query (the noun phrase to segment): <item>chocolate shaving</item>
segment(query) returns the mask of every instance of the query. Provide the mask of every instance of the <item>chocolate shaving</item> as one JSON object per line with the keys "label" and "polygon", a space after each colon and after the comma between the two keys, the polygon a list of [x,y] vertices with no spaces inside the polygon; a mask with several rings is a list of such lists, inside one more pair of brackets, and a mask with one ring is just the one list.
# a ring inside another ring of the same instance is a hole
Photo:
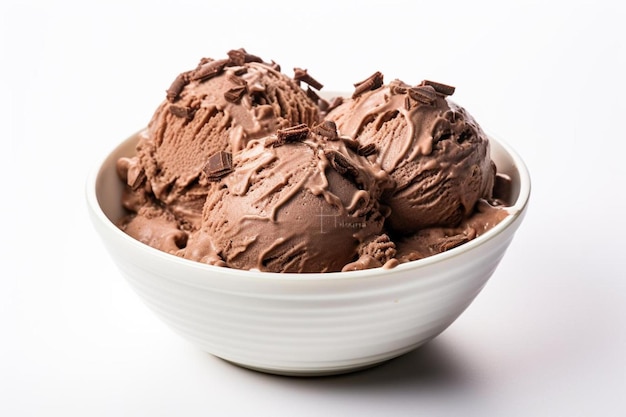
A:
{"label": "chocolate shaving", "polygon": [[338,152],[333,150],[327,150],[323,153],[329,161],[331,166],[340,174],[344,176],[349,176],[353,178],[357,178],[359,174],[358,170],[345,156]]}
{"label": "chocolate shaving", "polygon": [[404,94],[407,92],[407,87],[404,85],[402,85],[397,82],[393,82],[389,85],[391,94],[395,94],[399,95]]}
{"label": "chocolate shaving", "polygon": [[281,72],[281,68],[279,64],[272,60],[270,64],[268,64],[268,66],[278,72]]}
{"label": "chocolate shaving", "polygon": [[310,131],[309,127],[305,124],[301,124],[287,128],[278,130],[276,134],[277,140],[282,143],[304,141],[308,136]]}
{"label": "chocolate shaving", "polygon": [[294,78],[297,82],[301,81],[318,90],[320,90],[323,88],[323,84],[322,84],[309,75],[306,69],[294,68]]}
{"label": "chocolate shaving", "polygon": [[306,93],[306,94],[315,104],[319,105],[319,104],[322,100],[318,94],[313,90],[311,88],[307,88]]}
{"label": "chocolate shaving", "polygon": [[146,176],[144,169],[136,165],[129,168],[127,172],[127,183],[134,192],[143,184],[147,177]]}
{"label": "chocolate shaving", "polygon": [[200,68],[206,64],[211,62],[215,59],[204,57],[203,58],[202,57],[197,65],[196,70],[200,69]]}
{"label": "chocolate shaving", "polygon": [[248,91],[247,82],[243,79],[233,74],[229,74],[227,78],[231,82],[236,85],[224,93],[224,98],[228,101],[234,103],[238,103],[246,92]]}
{"label": "chocolate shaving", "polygon": [[174,102],[178,99],[180,94],[184,88],[189,82],[189,74],[185,72],[178,75],[166,92],[166,97],[169,102]]}
{"label": "chocolate shaving", "polygon": [[248,69],[244,66],[239,66],[241,67],[232,67],[231,70],[233,75],[240,76],[247,73]]}
{"label": "chocolate shaving", "polygon": [[455,91],[455,87],[448,85],[428,80],[423,80],[420,85],[421,86],[430,86],[434,88],[436,92],[445,96],[452,96]]}
{"label": "chocolate shaving", "polygon": [[373,154],[377,152],[377,148],[375,144],[374,143],[370,143],[366,145],[360,145],[357,149],[357,153],[362,156],[368,156]]}
{"label": "chocolate shaving", "polygon": [[229,60],[225,59],[219,60],[211,61],[203,65],[192,73],[191,80],[196,80],[205,81],[221,73]]}
{"label": "chocolate shaving", "polygon": [[433,104],[436,101],[437,95],[435,88],[429,85],[422,85],[424,86],[413,87],[408,89],[408,96],[414,100],[421,103],[429,105]]}
{"label": "chocolate shaving", "polygon": [[245,94],[247,90],[246,86],[237,86],[230,89],[224,93],[224,98],[228,101],[232,103],[239,103],[241,99]]}
{"label": "chocolate shaving", "polygon": [[323,115],[327,114],[330,104],[328,101],[320,97],[317,103],[321,115]]}
{"label": "chocolate shaving", "polygon": [[327,120],[320,123],[313,127],[313,132],[322,136],[329,140],[333,141],[338,139],[338,135],[337,128],[335,122]]}
{"label": "chocolate shaving", "polygon": [[381,87],[384,84],[383,75],[381,72],[377,71],[366,79],[358,83],[354,84],[355,90],[352,96],[353,99],[359,96],[367,91],[374,90]]}
{"label": "chocolate shaving", "polygon": [[328,106],[325,111],[328,113],[329,112],[333,110],[342,104],[343,104],[343,97],[339,96],[335,97],[328,103]]}
{"label": "chocolate shaving", "polygon": [[259,57],[248,53],[243,47],[239,49],[230,51],[226,54],[229,56],[228,66],[240,66],[246,63],[253,62],[257,62],[261,63],[264,61]]}
{"label": "chocolate shaving", "polygon": [[177,117],[187,119],[188,121],[192,120],[195,114],[196,110],[196,109],[190,107],[186,107],[174,105],[170,105],[169,109],[170,113]]}
{"label": "chocolate shaving", "polygon": [[411,101],[409,95],[405,96],[404,105],[406,110],[410,110],[411,108]]}
{"label": "chocolate shaving", "polygon": [[232,158],[232,154],[228,152],[221,151],[212,155],[208,160],[203,169],[203,171],[209,181],[215,182],[219,180],[233,171]]}

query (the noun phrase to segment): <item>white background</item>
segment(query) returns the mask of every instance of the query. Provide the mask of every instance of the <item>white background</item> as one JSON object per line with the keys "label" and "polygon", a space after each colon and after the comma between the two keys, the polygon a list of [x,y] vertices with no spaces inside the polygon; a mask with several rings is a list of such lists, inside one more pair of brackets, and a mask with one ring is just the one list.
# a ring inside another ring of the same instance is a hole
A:
{"label": "white background", "polygon": [[[626,416],[626,261],[625,134],[626,15],[618,2],[435,2],[293,2],[289,5],[272,1],[174,2],[124,0],[118,2],[4,1],[0,7],[0,199],[2,248],[0,254],[0,416],[153,416],[169,415],[348,416],[458,415],[473,416]],[[466,313],[437,339],[413,353],[367,371],[335,377],[310,379],[277,377],[240,369],[196,349],[159,322],[130,289],[114,267],[87,218],[83,192],[85,179],[93,164],[119,142],[146,124],[177,73],[194,67],[201,56],[222,57],[229,49],[240,48],[280,63],[287,74],[298,65],[326,84],[326,90],[352,90],[352,85],[379,69],[388,80],[399,78],[414,85],[426,78],[457,86],[453,99],[467,108],[487,130],[511,144],[526,161],[534,181],[529,213],[497,272]]]}

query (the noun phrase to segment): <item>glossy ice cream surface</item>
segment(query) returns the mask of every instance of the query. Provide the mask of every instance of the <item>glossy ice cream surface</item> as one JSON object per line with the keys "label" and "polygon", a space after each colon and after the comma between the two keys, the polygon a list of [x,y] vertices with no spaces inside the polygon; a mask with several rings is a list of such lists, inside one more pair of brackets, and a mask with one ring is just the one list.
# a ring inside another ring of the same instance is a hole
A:
{"label": "glossy ice cream surface", "polygon": [[335,121],[341,132],[365,145],[374,144],[379,151],[376,160],[392,177],[396,183],[395,189],[383,197],[383,202],[392,209],[387,225],[395,234],[408,235],[428,227],[439,226],[447,227],[456,226],[473,212],[479,199],[491,199],[496,169],[489,156],[489,140],[480,127],[464,109],[446,98],[455,91],[452,87],[426,81],[414,87],[398,80],[394,80],[390,84],[362,92],[342,104],[328,114],[327,118]]}
{"label": "glossy ice cream surface", "polygon": [[218,60],[203,58],[195,69],[179,74],[166,92],[166,99],[156,110],[138,145],[136,157],[121,160],[118,165],[121,175],[131,189],[124,201],[124,206],[132,212],[139,212],[143,207],[150,206],[153,214],[160,208],[165,208],[179,220],[184,228],[193,229],[198,228],[208,183],[202,175],[202,170],[210,156],[221,151],[233,152],[244,148],[248,141],[274,133],[278,129],[302,123],[312,124],[318,121],[319,115],[317,106],[295,80],[281,73],[277,64],[264,62],[259,58],[242,49],[229,51],[228,58]]}
{"label": "glossy ice cream surface", "polygon": [[[378,166],[373,164],[356,149],[352,150],[333,132],[324,131],[324,135],[313,133],[304,124],[291,129],[279,130],[277,134],[252,142],[243,150],[232,155],[232,163],[214,166],[213,170],[223,176],[215,179],[205,205],[201,230],[189,240],[185,257],[204,262],[244,269],[278,272],[325,272],[351,268],[354,261],[380,267],[395,255],[392,242],[382,233],[385,216],[379,205],[379,198],[383,190],[392,186],[391,178]],[[379,252],[379,257],[370,256],[374,245],[386,246],[391,250]]]}
{"label": "glossy ice cream surface", "polygon": [[144,243],[170,253],[201,262],[233,268],[277,272],[326,272],[385,267],[441,253],[476,238],[506,217],[506,177],[496,175],[496,167],[489,157],[489,140],[475,120],[464,109],[448,99],[455,88],[428,80],[414,86],[395,80],[386,85],[380,72],[355,85],[353,97],[326,102],[309,88],[306,92],[299,85],[301,80],[317,89],[322,86],[304,70],[297,69],[293,79],[281,74],[276,64],[268,64],[242,50],[233,50],[225,60],[203,59],[195,70],[183,73],[175,80],[137,145],[137,156],[118,160],[118,173],[127,185],[123,203],[130,214],[121,223],[122,230]]}

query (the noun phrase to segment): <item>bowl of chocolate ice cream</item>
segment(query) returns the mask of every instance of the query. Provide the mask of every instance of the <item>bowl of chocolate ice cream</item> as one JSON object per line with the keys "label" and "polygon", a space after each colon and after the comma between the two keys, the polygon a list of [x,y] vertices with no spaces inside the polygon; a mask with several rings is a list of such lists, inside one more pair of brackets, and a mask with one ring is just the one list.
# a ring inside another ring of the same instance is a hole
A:
{"label": "bowl of chocolate ice cream", "polygon": [[530,193],[530,177],[522,160],[509,145],[485,133],[467,111],[450,100],[454,87],[426,80],[413,85],[396,80],[386,83],[379,72],[356,84],[353,93],[321,94],[322,84],[298,67],[290,78],[279,67],[241,49],[230,51],[224,60],[202,59],[196,68],[178,75],[146,128],[130,136],[103,158],[87,181],[86,194],[91,221],[122,275],[152,311],[180,335],[211,354],[244,367],[283,375],[320,375],[347,372],[381,363],[417,348],[441,333],[467,308],[491,277],[524,218]]}

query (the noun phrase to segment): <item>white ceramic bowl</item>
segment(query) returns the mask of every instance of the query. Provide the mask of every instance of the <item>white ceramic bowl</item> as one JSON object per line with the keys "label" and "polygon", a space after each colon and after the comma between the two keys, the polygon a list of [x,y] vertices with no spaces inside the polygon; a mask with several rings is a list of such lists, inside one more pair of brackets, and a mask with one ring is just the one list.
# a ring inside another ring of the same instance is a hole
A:
{"label": "white ceramic bowl", "polygon": [[339,373],[364,368],[401,355],[416,348],[441,333],[464,311],[481,290],[496,268],[524,217],[530,192],[530,178],[524,163],[509,146],[492,138],[492,156],[500,170],[512,178],[515,203],[511,209],[512,214],[490,231],[470,242],[436,256],[400,265],[394,268],[323,274],[283,274],[247,271],[217,267],[183,259],[160,251],[139,242],[118,229],[114,223],[124,214],[120,203],[122,184],[116,175],[115,162],[119,157],[133,155],[137,138],[135,134],[115,148],[96,169],[87,181],[86,194],[91,219],[112,258],[132,287],[154,312],[175,331],[204,350],[224,359],[246,367],[267,372],[291,375],[315,375]]}

